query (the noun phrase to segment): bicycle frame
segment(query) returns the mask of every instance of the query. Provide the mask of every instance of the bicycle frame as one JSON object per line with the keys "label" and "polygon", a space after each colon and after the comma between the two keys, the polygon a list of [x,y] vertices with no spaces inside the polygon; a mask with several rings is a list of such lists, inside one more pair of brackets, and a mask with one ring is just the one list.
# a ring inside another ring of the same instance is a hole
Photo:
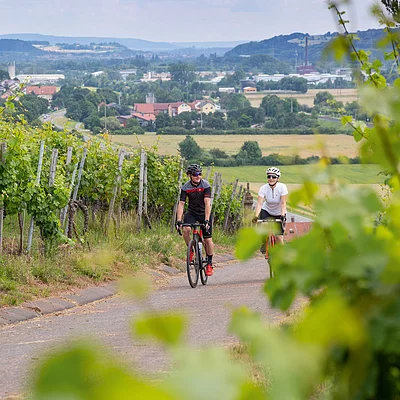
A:
{"label": "bicycle frame", "polygon": [[[265,258],[267,260],[268,260],[270,276],[270,278],[272,278],[274,274],[273,273],[273,269],[271,263],[271,257],[270,257],[268,249],[274,247],[276,243],[278,234],[271,232],[266,238],[265,247],[266,245]],[[270,218],[272,219],[258,220],[257,219],[257,223],[264,223],[275,224],[279,223],[283,228],[284,229],[283,221],[280,219],[276,219]]]}

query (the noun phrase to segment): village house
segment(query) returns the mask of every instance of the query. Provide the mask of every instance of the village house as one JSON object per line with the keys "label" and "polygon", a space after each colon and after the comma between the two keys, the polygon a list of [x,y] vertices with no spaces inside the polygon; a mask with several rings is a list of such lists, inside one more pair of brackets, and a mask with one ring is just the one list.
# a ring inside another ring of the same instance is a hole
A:
{"label": "village house", "polygon": [[175,102],[177,103],[172,103],[170,104],[172,113],[172,116],[175,116],[180,114],[184,112],[191,112],[192,110],[192,108],[187,103],[183,102]]}
{"label": "village house", "polygon": [[57,91],[58,90],[56,86],[27,86],[25,90],[24,90],[26,94],[30,94],[32,93],[36,95],[41,98],[43,98],[49,101],[51,101],[53,97],[53,96]]}
{"label": "village house", "polygon": [[248,86],[243,88],[243,93],[256,93],[257,91],[256,87],[252,87]]}
{"label": "village house", "polygon": [[201,101],[196,103],[195,106],[196,111],[201,113],[204,114],[211,114],[215,113],[216,109],[215,105],[210,101],[204,100],[206,101]]}

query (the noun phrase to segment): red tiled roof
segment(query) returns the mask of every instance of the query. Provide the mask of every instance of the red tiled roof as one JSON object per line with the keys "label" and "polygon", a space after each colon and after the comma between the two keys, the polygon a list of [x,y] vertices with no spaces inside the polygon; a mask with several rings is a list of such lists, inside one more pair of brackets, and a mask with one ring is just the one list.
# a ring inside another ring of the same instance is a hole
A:
{"label": "red tiled roof", "polygon": [[155,106],[154,104],[144,103],[137,103],[135,104],[134,105],[134,111],[138,113],[149,114],[154,114]]}
{"label": "red tiled roof", "polygon": [[155,111],[159,111],[168,110],[168,109],[170,105],[170,103],[155,103],[154,105],[154,109]]}
{"label": "red tiled roof", "polygon": [[155,119],[156,119],[154,114],[149,114],[133,112],[132,115],[133,117],[141,119],[147,121],[155,121]]}
{"label": "red tiled roof", "polygon": [[26,89],[26,93],[29,94],[29,93],[33,93],[37,95],[54,95],[57,91],[57,87],[55,86],[28,86]]}

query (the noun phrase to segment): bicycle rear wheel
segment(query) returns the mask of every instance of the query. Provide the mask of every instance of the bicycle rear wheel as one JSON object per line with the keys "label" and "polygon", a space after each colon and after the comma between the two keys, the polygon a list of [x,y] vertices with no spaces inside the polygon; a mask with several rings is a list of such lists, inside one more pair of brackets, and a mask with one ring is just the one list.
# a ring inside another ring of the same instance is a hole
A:
{"label": "bicycle rear wheel", "polygon": [[[270,278],[273,278],[274,274],[273,267],[271,261],[271,253],[269,250],[268,256],[269,272]],[[274,235],[270,235],[268,239],[268,249],[271,250],[275,245],[275,237]]]}
{"label": "bicycle rear wheel", "polygon": [[199,269],[200,271],[199,262],[199,255],[197,243],[193,238],[189,243],[187,250],[187,274],[189,283],[192,288],[195,288],[197,285],[199,277]]}
{"label": "bicycle rear wheel", "polygon": [[208,264],[204,264],[201,260],[202,264],[202,266],[200,270],[200,274],[201,282],[204,286],[205,285],[207,284],[208,276],[206,274],[205,265],[207,265]]}

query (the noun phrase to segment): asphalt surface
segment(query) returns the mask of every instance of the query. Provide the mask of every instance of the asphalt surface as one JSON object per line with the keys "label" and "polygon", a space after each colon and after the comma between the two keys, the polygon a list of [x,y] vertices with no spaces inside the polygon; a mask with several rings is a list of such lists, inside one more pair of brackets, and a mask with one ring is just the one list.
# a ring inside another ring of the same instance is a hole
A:
{"label": "asphalt surface", "polygon": [[[113,287],[109,286],[105,288],[93,288],[85,292],[79,292],[73,297],[69,296],[40,303],[37,309],[32,303],[30,308],[18,308],[33,312],[35,318],[11,324],[7,322],[0,327],[0,398],[7,398],[24,392],[29,383],[30,374],[43,354],[72,339],[89,336],[121,356],[131,366],[141,372],[162,373],[168,371],[169,363],[167,355],[156,345],[135,341],[129,333],[129,322],[143,310],[143,306],[121,295],[112,295]],[[181,272],[170,276],[166,284],[153,292],[146,307],[160,311],[173,310],[182,312],[189,317],[187,341],[195,346],[214,345],[227,345],[237,342],[237,338],[227,332],[232,310],[243,305],[261,313],[271,323],[281,321],[283,314],[271,308],[262,290],[265,280],[268,275],[268,265],[264,259],[256,258],[245,263],[236,262],[228,257],[217,263],[213,275],[206,286],[199,285],[196,289],[190,288],[185,274]],[[46,307],[52,302],[57,304],[57,300],[73,303],[72,307],[53,313],[42,315],[39,311],[46,312]],[[101,297],[110,297],[90,303],[79,305],[95,298],[96,292]],[[1,309],[0,318],[10,309]]]}

